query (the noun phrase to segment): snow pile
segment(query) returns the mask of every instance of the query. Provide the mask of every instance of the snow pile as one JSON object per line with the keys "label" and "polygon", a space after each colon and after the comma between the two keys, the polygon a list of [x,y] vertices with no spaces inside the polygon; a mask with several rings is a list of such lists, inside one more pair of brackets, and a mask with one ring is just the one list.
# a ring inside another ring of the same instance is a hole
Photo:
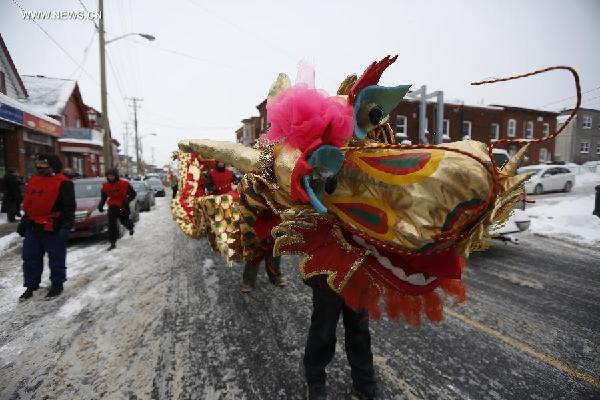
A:
{"label": "snow pile", "polygon": [[558,238],[567,238],[588,244],[600,244],[600,219],[593,214],[595,199],[595,195],[587,195],[554,204],[536,206],[529,208],[526,212],[531,218],[530,232]]}
{"label": "snow pile", "polygon": [[21,237],[15,232],[14,232],[10,234],[2,237],[0,237],[0,256],[1,256],[17,244],[21,239]]}
{"label": "snow pile", "polygon": [[575,187],[593,187],[600,184],[600,173],[586,172],[587,173],[582,173],[576,176],[575,181]]}

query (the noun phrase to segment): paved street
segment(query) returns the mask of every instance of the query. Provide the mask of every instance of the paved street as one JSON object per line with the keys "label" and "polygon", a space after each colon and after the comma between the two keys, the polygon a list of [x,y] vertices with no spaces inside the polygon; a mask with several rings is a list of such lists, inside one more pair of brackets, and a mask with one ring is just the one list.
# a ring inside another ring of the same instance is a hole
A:
{"label": "paved street", "polygon": [[[207,249],[205,242],[186,239],[170,220],[166,202],[161,198],[155,211],[143,215],[135,236],[122,240],[116,252],[104,253],[104,242],[78,241],[71,246],[70,261],[73,266],[64,296],[54,301],[44,301],[40,292],[30,303],[16,304],[20,281],[18,248],[2,258],[0,276],[0,399],[36,398],[225,399],[300,399],[305,398],[301,362],[310,312],[310,291],[297,278],[297,260],[287,257],[282,265],[290,284],[282,289],[271,287],[261,271],[257,290],[247,295],[240,294],[241,265],[228,266]],[[472,257],[465,277],[470,289],[467,303],[450,307],[443,323],[415,328],[386,320],[372,323],[376,367],[385,399],[600,399],[600,322],[597,311],[600,300],[600,250],[582,248],[527,234],[519,246],[499,244]],[[328,370],[331,399],[349,398],[350,377],[343,349],[343,331],[340,325],[337,355]]]}

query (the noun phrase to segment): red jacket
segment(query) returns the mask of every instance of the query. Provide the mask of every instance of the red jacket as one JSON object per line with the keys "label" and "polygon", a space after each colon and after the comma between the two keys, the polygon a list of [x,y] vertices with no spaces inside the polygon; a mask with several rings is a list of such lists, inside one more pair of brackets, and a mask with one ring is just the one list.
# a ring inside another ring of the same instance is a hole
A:
{"label": "red jacket", "polygon": [[129,188],[129,184],[126,180],[119,179],[114,182],[105,182],[103,185],[102,191],[108,199],[107,203],[109,207],[114,206],[122,208],[128,198]]}
{"label": "red jacket", "polygon": [[24,197],[23,208],[29,219],[35,223],[43,226],[45,231],[52,231],[54,220],[60,216],[60,212],[52,211],[58,197],[60,186],[63,181],[68,180],[63,174],[51,176],[32,176],[27,183],[24,192]]}

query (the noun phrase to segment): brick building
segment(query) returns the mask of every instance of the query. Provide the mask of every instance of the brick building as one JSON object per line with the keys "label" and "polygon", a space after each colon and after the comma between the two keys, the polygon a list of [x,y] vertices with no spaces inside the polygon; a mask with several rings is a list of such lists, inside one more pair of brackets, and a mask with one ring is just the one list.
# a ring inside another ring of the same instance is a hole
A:
{"label": "brick building", "polygon": [[[447,102],[444,106],[444,118],[443,127],[444,141],[458,141],[467,138],[489,144],[494,140],[509,138],[522,139],[537,139],[548,135],[556,130],[556,121],[557,113],[509,106],[493,105],[489,106],[479,105],[470,105]],[[396,134],[397,142],[408,141],[414,144],[418,144],[419,101],[405,99],[390,113],[389,122]],[[550,161],[554,150],[554,141],[541,144],[533,144],[528,151],[524,164],[534,164]],[[430,143],[434,142],[437,103],[427,102],[426,123],[427,138]],[[505,148],[512,154],[516,153],[519,147],[515,145],[505,146],[499,144],[499,148]]]}
{"label": "brick building", "polygon": [[35,76],[24,75],[23,80],[30,94],[27,102],[41,110],[46,114],[63,123],[63,136],[58,141],[58,151],[62,159],[65,168],[70,168],[76,176],[94,177],[102,175],[103,165],[103,134],[98,125],[100,113],[91,107],[87,106],[83,101],[77,82],[69,79],[52,78],[39,75]]}
{"label": "brick building", "polygon": [[30,94],[17,70],[1,35],[0,36],[0,180],[8,168],[16,169],[18,174],[25,177],[33,173],[33,158],[37,152],[58,152],[58,144],[57,140],[62,134],[62,127],[60,122],[46,116],[44,112],[37,107],[27,104],[27,100]]}

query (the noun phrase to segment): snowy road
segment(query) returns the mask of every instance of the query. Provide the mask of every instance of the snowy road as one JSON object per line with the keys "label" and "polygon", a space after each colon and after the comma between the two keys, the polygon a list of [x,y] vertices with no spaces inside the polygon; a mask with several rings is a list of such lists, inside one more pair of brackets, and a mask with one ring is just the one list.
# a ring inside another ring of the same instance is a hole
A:
{"label": "snowy road", "polygon": [[[282,266],[291,283],[283,289],[271,287],[261,271],[257,290],[245,296],[239,292],[241,265],[229,268],[201,242],[186,239],[171,222],[165,199],[159,199],[157,210],[143,214],[135,236],[123,239],[117,251],[104,253],[106,244],[92,241],[78,242],[69,250],[70,268],[65,294],[54,301],[43,301],[41,292],[30,302],[17,305],[16,300],[21,291],[19,253],[15,250],[2,257],[0,269],[0,399],[34,398],[64,399],[303,399],[304,391],[301,362],[310,312],[310,291],[297,279],[296,259],[285,259]],[[466,304],[451,307],[443,324],[425,325],[418,329],[385,321],[372,323],[376,367],[385,399],[600,399],[600,322],[597,311],[600,300],[600,252],[530,235],[523,237],[521,246],[499,245],[472,257],[466,275],[470,296]],[[349,391],[350,377],[343,350],[343,334],[340,326],[338,351],[328,371],[331,399],[344,399]]]}

